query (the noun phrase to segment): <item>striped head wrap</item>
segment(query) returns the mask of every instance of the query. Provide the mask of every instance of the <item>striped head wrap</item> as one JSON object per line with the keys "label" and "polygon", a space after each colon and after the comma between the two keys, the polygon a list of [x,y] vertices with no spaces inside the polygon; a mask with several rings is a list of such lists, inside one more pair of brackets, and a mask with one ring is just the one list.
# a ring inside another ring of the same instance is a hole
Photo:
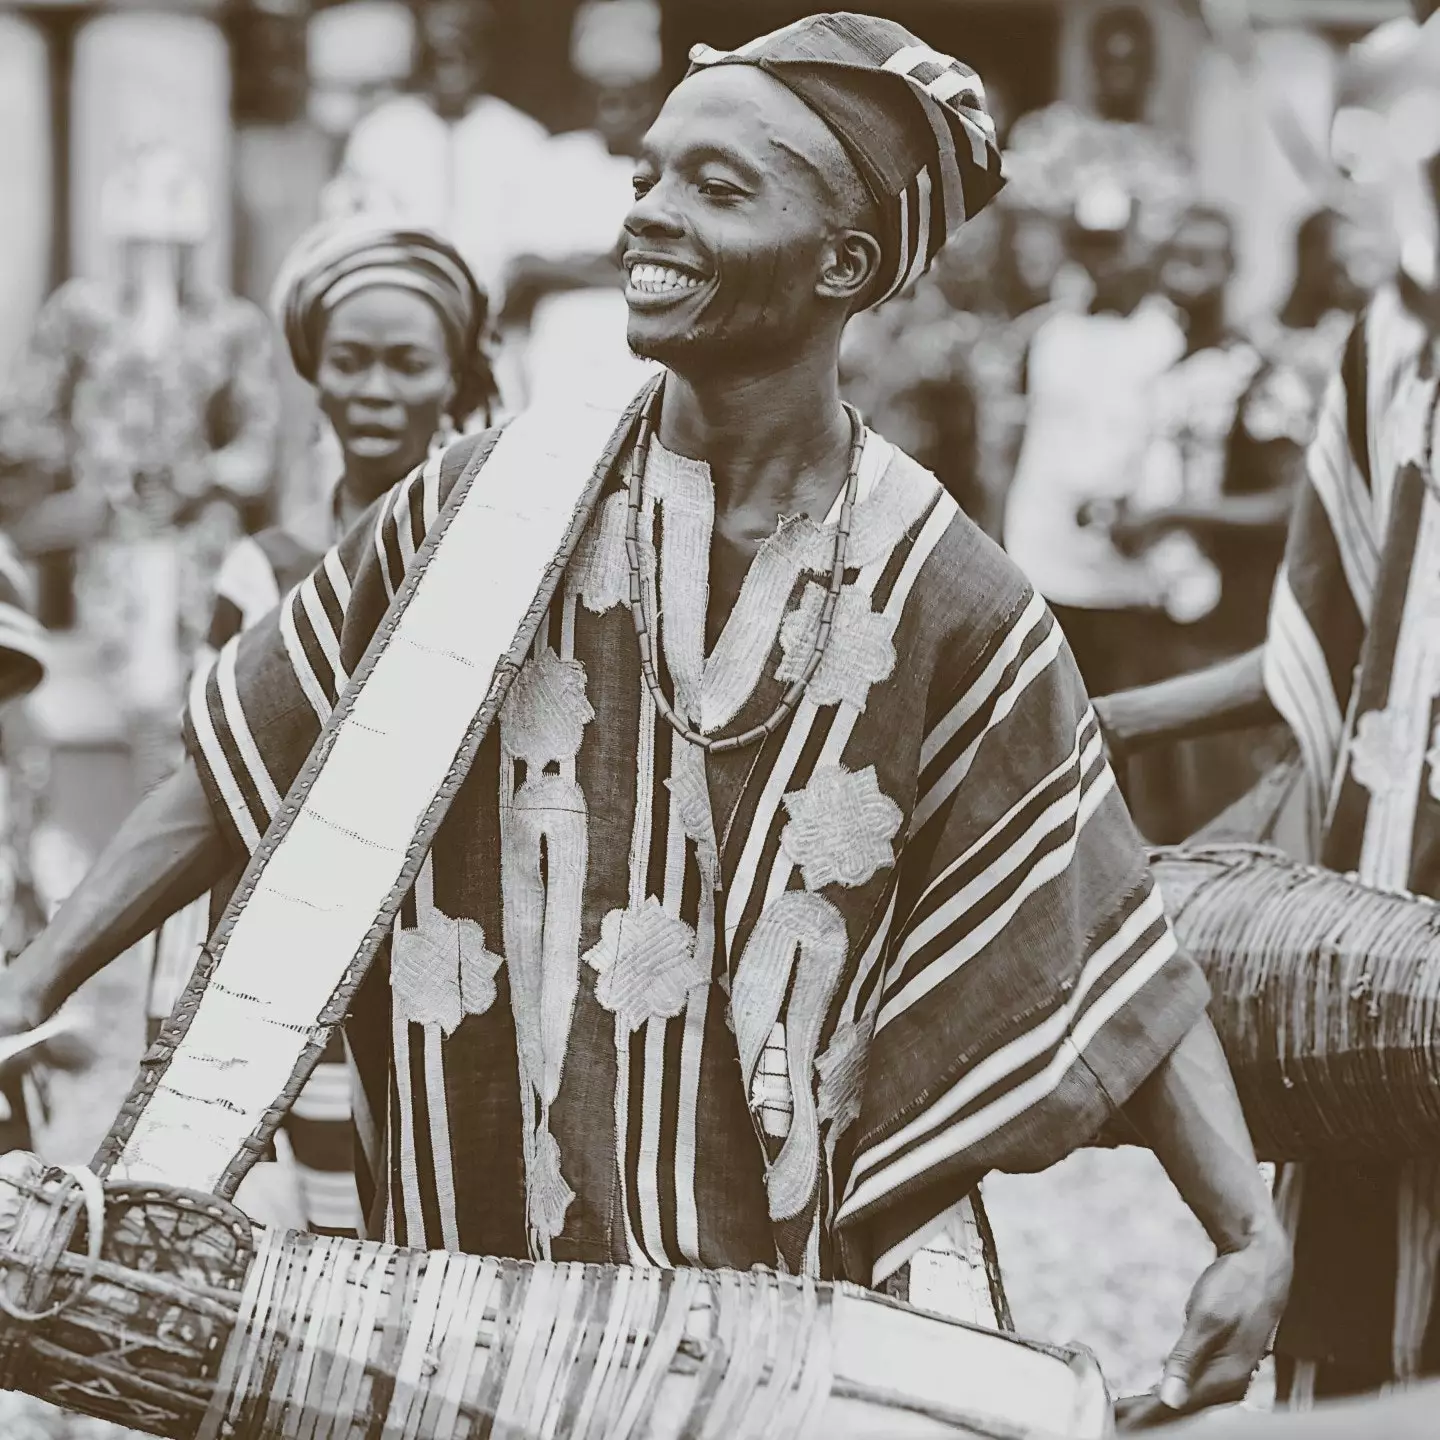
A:
{"label": "striped head wrap", "polygon": [[0,703],[32,691],[44,677],[49,659],[46,633],[34,616],[34,596],[32,583],[18,555],[8,540],[0,535]]}
{"label": "striped head wrap", "polygon": [[882,286],[871,304],[888,300],[920,276],[953,233],[996,195],[1004,182],[994,123],[985,108],[984,87],[978,75],[962,63],[927,46],[896,22],[866,15],[841,12],[813,15],[726,53],[701,44],[692,50],[689,74],[720,64],[745,64],[758,67],[790,89],[824,119],[846,148],[880,214],[884,271]]}
{"label": "striped head wrap", "polygon": [[321,223],[302,236],[284,261],[274,287],[272,307],[286,339],[297,374],[315,384],[326,320],[339,303],[362,290],[382,286],[409,289],[429,301],[442,319],[455,368],[457,422],[493,399],[494,383],[482,344],[487,319],[488,297],[455,247],[428,229],[361,214]]}

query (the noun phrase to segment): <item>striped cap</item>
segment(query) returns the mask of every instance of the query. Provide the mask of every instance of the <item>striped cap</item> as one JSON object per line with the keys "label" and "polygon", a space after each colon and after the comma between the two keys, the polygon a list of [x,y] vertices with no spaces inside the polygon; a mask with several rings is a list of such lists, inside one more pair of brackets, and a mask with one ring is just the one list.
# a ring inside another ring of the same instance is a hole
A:
{"label": "striped cap", "polygon": [[49,658],[46,633],[34,617],[34,597],[32,584],[19,557],[8,540],[0,535],[0,703],[32,691],[44,677]]}
{"label": "striped cap", "polygon": [[1004,181],[994,123],[986,110],[983,83],[970,67],[929,47],[896,22],[866,15],[841,12],[810,16],[727,53],[702,44],[692,49],[690,73],[720,64],[747,64],[760,68],[785,85],[824,119],[846,148],[881,214],[884,283],[871,304],[883,303],[918,278],[957,229],[996,196]]}

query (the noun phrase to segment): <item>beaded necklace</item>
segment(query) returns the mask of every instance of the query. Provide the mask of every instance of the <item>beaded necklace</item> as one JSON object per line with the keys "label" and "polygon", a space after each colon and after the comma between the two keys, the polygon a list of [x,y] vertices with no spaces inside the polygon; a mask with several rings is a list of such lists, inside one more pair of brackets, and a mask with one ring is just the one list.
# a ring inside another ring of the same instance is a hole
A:
{"label": "beaded necklace", "polygon": [[847,404],[852,433],[846,484],[837,523],[833,562],[811,652],[799,678],[788,687],[774,712],[764,721],[737,735],[720,738],[705,735],[691,728],[676,712],[660,686],[656,667],[654,631],[646,614],[639,537],[643,481],[661,390],[658,386],[642,409],[629,467],[626,543],[630,580],[630,606],[639,648],[642,674],[660,715],[685,740],[712,754],[735,752],[764,741],[780,727],[797,706],[825,654],[831,636],[834,613],[843,584],[864,442],[864,423],[856,410]]}

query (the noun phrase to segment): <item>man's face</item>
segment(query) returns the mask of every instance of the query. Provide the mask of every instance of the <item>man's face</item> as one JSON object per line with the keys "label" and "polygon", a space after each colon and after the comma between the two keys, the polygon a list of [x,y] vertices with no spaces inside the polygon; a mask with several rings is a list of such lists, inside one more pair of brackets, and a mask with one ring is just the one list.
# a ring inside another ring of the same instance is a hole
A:
{"label": "man's face", "polygon": [[1158,277],[1160,288],[1167,297],[1183,309],[1219,299],[1223,294],[1233,272],[1233,247],[1230,226],[1217,217],[1190,217],[1183,222],[1164,253]]}
{"label": "man's face", "polygon": [[828,244],[842,218],[834,171],[854,177],[840,144],[818,116],[776,81],[749,66],[719,66],[688,78],[671,94],[643,141],[635,179],[636,201],[626,222],[624,262],[628,274],[629,344],[637,353],[677,369],[779,359],[813,335],[823,307],[816,293]]}

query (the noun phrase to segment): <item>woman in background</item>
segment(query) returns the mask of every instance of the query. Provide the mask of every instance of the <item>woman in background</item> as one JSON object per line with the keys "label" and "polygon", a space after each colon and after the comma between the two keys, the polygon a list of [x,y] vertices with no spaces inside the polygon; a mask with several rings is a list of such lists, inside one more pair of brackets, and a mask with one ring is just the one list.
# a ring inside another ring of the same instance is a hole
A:
{"label": "woman in background", "polygon": [[[359,216],[318,226],[297,243],[276,281],[275,308],[297,373],[313,384],[342,456],[342,473],[327,500],[309,512],[238,542],[220,569],[208,645],[212,654],[270,611],[300,582],[313,586],[312,607],[343,606],[344,597],[326,593],[326,581],[306,581],[325,553],[367,508],[475,416],[489,420],[496,392],[483,346],[488,298],[455,248],[430,231]],[[363,1115],[354,1117],[362,1144],[356,1152],[351,1133],[351,1084],[342,1041],[338,1033],[287,1117],[285,1132],[293,1149],[306,1224],[321,1233],[354,1234],[359,1214],[353,1164],[375,1139]],[[169,920],[158,934],[149,1009],[153,1037],[183,991],[204,942],[222,914],[239,872],[228,883]],[[297,632],[292,641],[311,654],[314,678],[328,706],[344,683],[317,636]]]}

